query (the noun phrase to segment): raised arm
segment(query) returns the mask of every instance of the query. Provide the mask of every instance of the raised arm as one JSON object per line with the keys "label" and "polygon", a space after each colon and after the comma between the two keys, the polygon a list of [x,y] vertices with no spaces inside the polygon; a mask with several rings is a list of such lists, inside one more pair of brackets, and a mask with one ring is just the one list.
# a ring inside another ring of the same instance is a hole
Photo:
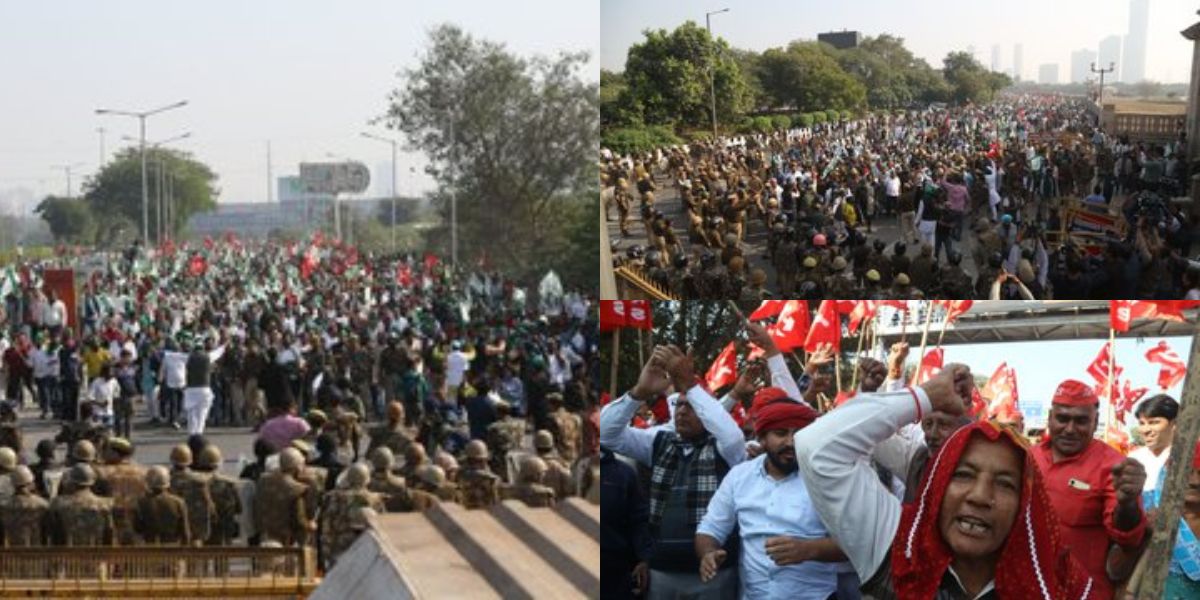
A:
{"label": "raised arm", "polygon": [[675,346],[660,346],[655,349],[651,362],[664,365],[676,390],[686,391],[685,396],[706,431],[716,438],[718,450],[730,467],[742,462],[746,458],[745,441],[742,431],[728,411],[699,384],[694,374],[694,362],[690,354],[685,354]]}
{"label": "raised arm", "polygon": [[619,399],[607,405],[602,409],[600,417],[600,441],[603,446],[613,452],[625,455],[645,465],[650,466],[653,440],[658,430],[642,430],[630,426],[630,421],[642,402],[654,400],[671,386],[671,380],[667,373],[655,360],[653,356],[644,367],[634,388]]}

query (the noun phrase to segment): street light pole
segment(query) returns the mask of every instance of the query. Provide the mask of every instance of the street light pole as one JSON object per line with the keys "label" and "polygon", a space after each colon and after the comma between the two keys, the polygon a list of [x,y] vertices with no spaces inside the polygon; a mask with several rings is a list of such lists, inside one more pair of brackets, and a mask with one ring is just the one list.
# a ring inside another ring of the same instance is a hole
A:
{"label": "street light pole", "polygon": [[361,136],[390,144],[392,154],[391,179],[391,248],[394,254],[397,248],[396,243],[396,212],[397,192],[396,179],[397,157],[397,150],[398,142],[392,139],[386,138],[365,132],[361,132]]}
{"label": "street light pole", "polygon": [[[166,209],[166,195],[164,191],[166,183],[165,164],[162,152],[156,152],[155,160],[157,169],[156,192],[157,196],[156,205],[156,233],[155,240],[159,245],[163,242],[165,227],[168,223],[163,214]],[[151,150],[159,151],[165,144],[185,139],[191,137],[191,131],[149,144]],[[121,136],[124,141],[138,141],[128,136]]]}
{"label": "street light pole", "polygon": [[1099,69],[1096,68],[1096,63],[1092,62],[1090,68],[1092,73],[1098,73],[1100,76],[1100,84],[1098,102],[1100,106],[1101,114],[1103,113],[1103,102],[1104,80],[1105,74],[1113,72],[1115,69],[1115,63],[1112,61],[1107,69],[1103,68]]}
{"label": "street light pole", "polygon": [[106,109],[95,109],[95,115],[117,115],[135,117],[139,119],[140,139],[142,198],[142,239],[144,243],[148,243],[149,233],[149,226],[148,209],[149,205],[148,192],[148,185],[146,169],[145,138],[145,122],[147,117],[163,112],[184,106],[188,103],[187,99],[179,102],[152,110],[140,112]]}
{"label": "street light pole", "polygon": [[[710,78],[710,91],[713,137],[713,143],[716,144],[717,134],[717,118],[715,96],[715,69],[713,64],[714,58],[710,60],[709,70]],[[728,8],[715,11],[705,13],[706,23],[706,28],[710,37],[710,43],[715,44],[715,40],[712,39],[711,24],[711,16],[717,14],[728,12]]]}
{"label": "street light pole", "polygon": [[67,186],[66,187],[67,192],[66,194],[66,198],[72,198],[72,183],[71,172],[75,167],[82,166],[82,163],[71,163],[73,164],[61,165],[56,165],[52,168],[61,169],[65,170],[66,182]]}

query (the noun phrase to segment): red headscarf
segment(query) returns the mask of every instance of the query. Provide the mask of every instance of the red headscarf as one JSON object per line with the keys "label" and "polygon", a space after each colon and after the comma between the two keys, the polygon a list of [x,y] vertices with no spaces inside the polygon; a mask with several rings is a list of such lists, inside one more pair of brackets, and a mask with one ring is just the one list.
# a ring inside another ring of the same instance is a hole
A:
{"label": "red headscarf", "polygon": [[765,387],[758,390],[754,396],[748,416],[755,417],[761,409],[768,404],[779,401],[789,399],[786,391],[781,388],[775,387]]}
{"label": "red headscarf", "polygon": [[812,423],[818,416],[816,412],[806,404],[785,400],[770,403],[758,410],[755,425],[755,434],[760,436],[763,432],[778,429],[801,429]]}
{"label": "red headscarf", "polygon": [[945,442],[922,480],[915,500],[905,506],[892,548],[892,573],[894,589],[899,599],[933,598],[954,555],[940,533],[938,517],[946,490],[956,466],[972,437],[1013,445],[1024,458],[1022,491],[1015,522],[1001,549],[995,572],[995,586],[999,597],[1043,600],[1080,599],[1088,597],[1095,586],[1091,579],[1067,553],[1060,539],[1060,527],[1049,500],[1037,466],[1024,441],[1009,430],[989,421],[980,421],[959,429]]}

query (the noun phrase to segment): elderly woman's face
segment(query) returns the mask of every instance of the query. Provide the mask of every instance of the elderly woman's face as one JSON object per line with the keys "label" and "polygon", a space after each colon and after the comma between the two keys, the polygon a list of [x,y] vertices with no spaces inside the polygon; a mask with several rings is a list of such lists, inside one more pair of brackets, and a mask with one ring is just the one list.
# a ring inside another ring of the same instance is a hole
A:
{"label": "elderly woman's face", "polygon": [[1006,442],[975,439],[969,442],[954,471],[942,501],[938,524],[941,534],[956,558],[981,559],[996,555],[1002,547],[1013,525],[1019,507],[1023,473],[1023,462],[1017,449]]}

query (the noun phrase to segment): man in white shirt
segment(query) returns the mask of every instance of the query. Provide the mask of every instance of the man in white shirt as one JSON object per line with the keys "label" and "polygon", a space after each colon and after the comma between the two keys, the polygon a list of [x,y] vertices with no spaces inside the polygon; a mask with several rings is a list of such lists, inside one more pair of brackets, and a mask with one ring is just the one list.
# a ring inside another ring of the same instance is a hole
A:
{"label": "man in white shirt", "polygon": [[89,403],[94,407],[93,414],[97,419],[107,425],[111,426],[113,417],[113,404],[120,392],[119,385],[114,376],[112,365],[106,364],[101,369],[100,376],[93,380],[88,387]]}
{"label": "man in white shirt", "polygon": [[446,359],[446,382],[447,386],[446,401],[448,405],[457,406],[457,401],[459,390],[464,380],[464,375],[468,369],[471,361],[474,357],[474,350],[470,353],[463,352],[462,348],[463,344],[460,340],[456,340],[451,343],[451,350]]}
{"label": "man in white shirt", "polygon": [[43,307],[42,324],[50,330],[51,335],[58,336],[61,331],[62,327],[69,326],[67,310],[64,302],[58,298],[57,292],[52,289],[49,294],[48,300]]}
{"label": "man in white shirt", "polygon": [[31,355],[34,377],[38,392],[38,397],[41,414],[40,418],[45,419],[47,414],[58,405],[58,381],[59,365],[57,349],[51,342],[43,340],[34,350]]}
{"label": "man in white shirt", "polygon": [[167,346],[164,351],[158,379],[160,384],[161,416],[176,429],[180,428],[179,420],[182,410],[183,391],[186,383],[186,365],[188,353],[176,351],[177,347],[174,339],[168,339]]}
{"label": "man in white shirt", "polygon": [[1138,429],[1145,445],[1130,452],[1129,457],[1137,460],[1145,467],[1146,473],[1144,492],[1158,489],[1158,480],[1171,453],[1171,448],[1175,431],[1175,421],[1178,415],[1179,405],[1173,398],[1165,394],[1158,394],[1139,403],[1134,412],[1138,420]]}
{"label": "man in white shirt", "polygon": [[885,211],[893,214],[896,210],[901,192],[901,182],[897,174],[893,171],[889,171],[885,183]]}

